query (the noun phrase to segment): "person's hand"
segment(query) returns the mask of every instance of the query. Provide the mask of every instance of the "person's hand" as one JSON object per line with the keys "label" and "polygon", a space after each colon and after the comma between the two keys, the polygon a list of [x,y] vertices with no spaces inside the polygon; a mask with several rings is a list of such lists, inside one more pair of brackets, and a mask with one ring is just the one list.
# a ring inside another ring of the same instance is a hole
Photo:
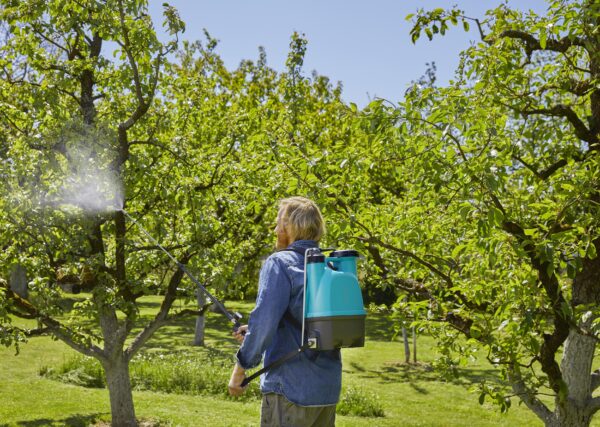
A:
{"label": "person's hand", "polygon": [[233,337],[241,344],[244,340],[245,335],[248,329],[248,325],[241,325],[237,330],[232,332]]}
{"label": "person's hand", "polygon": [[245,387],[240,386],[242,382],[245,378],[245,370],[240,366],[236,363],[233,370],[228,386],[228,390],[230,395],[235,396],[240,396],[245,392]]}

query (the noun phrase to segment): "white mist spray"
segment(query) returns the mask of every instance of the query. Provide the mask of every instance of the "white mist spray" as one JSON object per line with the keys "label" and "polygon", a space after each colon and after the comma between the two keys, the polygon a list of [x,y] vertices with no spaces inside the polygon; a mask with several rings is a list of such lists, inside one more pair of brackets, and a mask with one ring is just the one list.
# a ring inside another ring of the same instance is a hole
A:
{"label": "white mist spray", "polygon": [[90,214],[103,213],[123,209],[123,191],[120,179],[116,172],[110,169],[117,151],[114,146],[115,137],[108,131],[80,124],[76,125],[71,124],[62,131],[60,138],[64,143],[66,158],[66,177],[51,197],[45,197],[46,203],[65,209],[76,207]]}
{"label": "white mist spray", "polygon": [[103,168],[96,164],[94,157],[89,157],[78,151],[73,157],[80,156],[76,161],[78,166],[66,180],[58,196],[58,202],[63,205],[70,205],[75,206],[89,213],[100,213],[112,211],[116,209],[121,209],[123,205],[123,200],[121,186],[117,175],[109,170]]}

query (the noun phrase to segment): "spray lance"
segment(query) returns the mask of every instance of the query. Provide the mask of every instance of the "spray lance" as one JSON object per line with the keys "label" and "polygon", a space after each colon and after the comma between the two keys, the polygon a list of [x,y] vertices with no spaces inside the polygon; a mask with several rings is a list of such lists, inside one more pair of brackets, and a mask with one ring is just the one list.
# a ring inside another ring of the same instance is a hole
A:
{"label": "spray lance", "polygon": [[139,228],[148,238],[152,242],[165,253],[188,278],[209,298],[211,302],[215,304],[221,313],[225,315],[229,321],[233,323],[233,329],[236,333],[240,326],[240,322],[242,315],[237,312],[230,313],[225,307],[222,302],[212,295],[189,271],[185,265],[180,262],[170,253],[137,221],[126,211],[122,208],[116,208],[120,211],[139,227]]}

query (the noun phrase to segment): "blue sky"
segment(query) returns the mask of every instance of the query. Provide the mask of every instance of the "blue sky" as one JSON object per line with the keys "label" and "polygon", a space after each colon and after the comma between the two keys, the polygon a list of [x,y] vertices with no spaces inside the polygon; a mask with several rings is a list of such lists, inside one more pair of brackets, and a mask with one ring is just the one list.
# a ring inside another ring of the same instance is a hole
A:
{"label": "blue sky", "polygon": [[[162,21],[162,5],[165,1],[177,8],[186,25],[183,39],[194,40],[203,39],[203,28],[219,41],[217,51],[229,68],[235,68],[242,59],[257,59],[259,45],[266,49],[268,65],[278,70],[284,69],[291,34],[295,31],[305,34],[308,44],[304,67],[308,75],[314,70],[336,82],[343,82],[343,97],[345,101],[357,103],[361,107],[374,97],[381,97],[394,102],[400,100],[407,86],[425,72],[427,62],[436,61],[438,83],[444,83],[451,79],[458,62],[458,53],[479,37],[474,25],[467,34],[460,26],[451,29],[446,35],[430,41],[424,36],[413,45],[409,36],[410,24],[403,18],[418,9],[449,8],[456,4],[469,16],[482,18],[486,10],[500,4],[501,0],[370,0],[308,0],[300,1],[278,0],[150,0],[150,12],[159,31]],[[543,0],[509,0],[508,5],[524,10],[532,9],[538,13],[545,12],[546,4]]]}

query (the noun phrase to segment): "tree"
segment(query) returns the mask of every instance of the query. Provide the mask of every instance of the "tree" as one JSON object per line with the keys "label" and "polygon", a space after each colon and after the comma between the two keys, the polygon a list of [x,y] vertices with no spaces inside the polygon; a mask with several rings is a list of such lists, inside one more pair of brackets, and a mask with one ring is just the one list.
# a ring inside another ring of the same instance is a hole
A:
{"label": "tree", "polygon": [[[149,289],[128,274],[127,226],[122,212],[94,204],[68,214],[52,205],[54,201],[64,198],[69,179],[76,177],[74,190],[80,190],[105,176],[110,178],[106,184],[122,187],[129,198],[139,187],[131,142],[148,131],[149,117],[156,117],[152,109],[165,58],[176,46],[176,36],[184,27],[174,10],[166,6],[166,24],[175,40],[165,45],[158,42],[143,1],[70,2],[8,1],[1,2],[0,20],[10,29],[6,42],[2,47],[0,93],[2,127],[8,129],[3,145],[3,174],[6,184],[3,194],[2,266],[21,263],[32,276],[32,295],[26,299],[3,287],[4,310],[13,315],[37,320],[44,326],[36,333],[49,332],[79,352],[98,359],[105,370],[114,425],[137,425],[128,373],[128,362],[148,338],[166,319],[183,273],[179,271],[172,274],[163,304],[155,319],[130,341],[125,342],[133,327],[137,313],[135,301]],[[62,296],[56,286],[62,277],[74,280],[92,294],[77,306],[76,313],[96,320],[100,331],[76,322],[60,320],[61,308],[53,303]],[[110,187],[107,198],[116,203],[121,196]],[[106,43],[112,43],[113,62],[106,55]],[[184,264],[193,255],[188,252],[180,258]]]}
{"label": "tree", "polygon": [[[166,24],[176,40],[165,45],[158,42],[146,12],[146,2],[5,2],[1,17],[10,30],[1,51],[2,78],[0,82],[2,133],[2,175],[7,181],[1,192],[1,267],[21,263],[32,277],[30,298],[19,298],[3,281],[0,296],[1,343],[22,341],[23,336],[49,332],[78,351],[99,360],[105,370],[114,425],[136,425],[128,372],[129,361],[161,326],[177,316],[202,314],[197,310],[181,310],[173,314],[171,308],[177,296],[194,300],[195,285],[185,281],[182,272],[132,223],[127,222],[121,207],[220,296],[244,296],[256,291],[248,277],[255,278],[260,256],[270,249],[275,202],[286,191],[271,152],[272,145],[263,143],[269,117],[287,109],[280,97],[286,80],[267,67],[264,51],[256,64],[246,60],[234,71],[227,70],[214,50],[217,42],[208,35],[206,43],[185,43],[172,62],[167,59],[183,26],[174,9],[166,6]],[[163,293],[162,305],[152,321],[141,325],[136,304],[143,295]],[[68,313],[55,303],[64,297],[60,285],[83,292],[83,299]],[[35,331],[10,327],[10,315],[38,320],[43,326]],[[113,51],[102,50],[108,41]]]}
{"label": "tree", "polygon": [[[445,88],[413,87],[398,107],[373,102],[364,113],[364,121],[371,126],[364,139],[388,132],[398,137],[378,142],[367,161],[377,164],[393,164],[401,179],[389,182],[372,177],[384,194],[377,215],[368,208],[357,214],[357,239],[378,250],[385,280],[420,300],[399,308],[413,312],[416,318],[433,320],[450,363],[453,349],[464,356],[479,348],[485,349],[489,361],[502,370],[514,396],[518,396],[546,425],[588,425],[600,406],[600,399],[592,395],[600,385],[600,373],[592,369],[598,338],[600,273],[599,194],[600,70],[600,5],[592,1],[551,1],[547,16],[519,13],[504,5],[488,12],[484,21],[467,18],[461,10],[421,12],[413,16],[413,42],[424,32],[430,37],[444,33],[452,23],[475,24],[483,40],[463,53],[455,81]],[[509,407],[511,393],[498,384],[482,384],[481,403],[488,395],[505,410]],[[551,408],[539,395],[551,393],[555,404]]]}
{"label": "tree", "polygon": [[[368,277],[399,292],[397,308],[438,336],[442,352],[440,363],[452,369],[482,348],[491,364],[500,368],[511,391],[493,381],[481,384],[480,403],[489,397],[506,411],[516,395],[547,425],[588,425],[600,406],[600,400],[592,394],[600,385],[600,372],[591,369],[598,338],[600,265],[599,200],[600,59],[599,4],[591,1],[550,1],[548,15],[523,14],[503,6],[488,12],[483,22],[464,16],[463,11],[439,9],[414,15],[413,42],[422,34],[444,34],[451,24],[476,25],[482,40],[462,54],[455,80],[445,88],[415,83],[398,106],[379,98],[361,112],[351,105],[326,111],[337,120],[312,140],[302,131],[280,138],[278,149],[302,190],[313,194],[324,207],[334,241],[349,243],[368,255]],[[301,130],[316,120],[303,117],[298,122],[287,120],[287,129],[296,122]],[[549,393],[555,399],[553,408],[539,396]],[[295,115],[308,110],[300,103]]]}

